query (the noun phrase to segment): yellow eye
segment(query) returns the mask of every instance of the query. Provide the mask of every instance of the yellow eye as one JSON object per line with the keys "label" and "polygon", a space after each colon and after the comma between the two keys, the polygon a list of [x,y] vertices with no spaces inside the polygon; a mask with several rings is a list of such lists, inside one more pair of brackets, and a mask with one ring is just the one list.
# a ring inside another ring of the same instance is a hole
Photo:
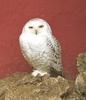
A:
{"label": "yellow eye", "polygon": [[27,28],[32,29],[33,29],[33,26],[30,26]]}
{"label": "yellow eye", "polygon": [[45,25],[40,25],[39,28],[43,28],[44,26]]}

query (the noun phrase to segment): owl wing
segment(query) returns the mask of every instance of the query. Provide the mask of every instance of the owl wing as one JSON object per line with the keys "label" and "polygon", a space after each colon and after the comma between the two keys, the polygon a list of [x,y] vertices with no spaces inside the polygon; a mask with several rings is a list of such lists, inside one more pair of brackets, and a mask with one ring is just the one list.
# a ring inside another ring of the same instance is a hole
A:
{"label": "owl wing", "polygon": [[54,42],[53,46],[55,50],[55,53],[58,54],[56,55],[61,54],[61,46],[59,41],[53,36],[53,42]]}
{"label": "owl wing", "polygon": [[57,58],[61,56],[61,46],[58,40],[53,36],[50,40],[50,38],[47,39],[47,44],[52,51],[55,55],[56,59]]}
{"label": "owl wing", "polygon": [[47,40],[47,44],[48,46],[51,50],[51,56],[52,54],[51,58],[52,56],[52,60],[53,64],[52,62],[52,68],[59,72],[60,71],[62,71],[62,67],[61,54],[61,46],[58,40],[56,40],[56,39],[53,35],[52,38],[48,38]]}

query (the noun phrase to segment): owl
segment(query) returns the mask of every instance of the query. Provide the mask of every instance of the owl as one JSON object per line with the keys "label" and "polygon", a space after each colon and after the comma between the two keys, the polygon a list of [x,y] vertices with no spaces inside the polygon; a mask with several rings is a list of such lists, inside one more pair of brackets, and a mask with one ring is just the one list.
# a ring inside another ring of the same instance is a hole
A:
{"label": "owl", "polygon": [[44,76],[46,74],[52,76],[62,75],[62,71],[63,67],[62,69],[61,53],[61,47],[59,41],[53,36],[52,31],[50,26],[45,20],[38,18],[34,18],[30,20],[25,24],[19,37],[19,42],[21,51],[23,55],[26,60],[33,68],[32,75],[34,76],[41,75],[39,76]]}

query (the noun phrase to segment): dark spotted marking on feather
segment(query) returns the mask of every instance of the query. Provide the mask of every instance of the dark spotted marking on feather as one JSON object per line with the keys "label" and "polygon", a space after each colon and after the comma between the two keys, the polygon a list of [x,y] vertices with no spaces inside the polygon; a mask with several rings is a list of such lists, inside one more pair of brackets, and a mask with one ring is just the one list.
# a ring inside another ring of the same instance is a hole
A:
{"label": "dark spotted marking on feather", "polygon": [[52,44],[50,40],[48,38],[47,40],[47,44],[53,51],[54,53],[55,51],[55,49]]}

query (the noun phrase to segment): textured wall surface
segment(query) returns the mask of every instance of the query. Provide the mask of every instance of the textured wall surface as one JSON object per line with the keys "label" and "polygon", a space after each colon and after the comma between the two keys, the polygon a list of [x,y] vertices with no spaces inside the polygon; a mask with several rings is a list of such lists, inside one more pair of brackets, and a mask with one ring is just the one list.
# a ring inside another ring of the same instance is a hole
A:
{"label": "textured wall surface", "polygon": [[30,71],[31,69],[31,68],[26,62],[20,52],[20,50],[18,40],[20,34],[23,26],[30,18],[37,17],[43,18],[48,21],[52,28],[55,36],[58,38],[62,46],[62,54],[64,69],[64,73],[66,78],[70,78],[71,79],[75,78],[77,72],[75,64],[76,60],[76,56],[81,52],[85,52],[86,50],[86,0],[22,0],[0,0],[0,77],[3,77],[9,74],[20,71],[21,72],[26,71]]}

